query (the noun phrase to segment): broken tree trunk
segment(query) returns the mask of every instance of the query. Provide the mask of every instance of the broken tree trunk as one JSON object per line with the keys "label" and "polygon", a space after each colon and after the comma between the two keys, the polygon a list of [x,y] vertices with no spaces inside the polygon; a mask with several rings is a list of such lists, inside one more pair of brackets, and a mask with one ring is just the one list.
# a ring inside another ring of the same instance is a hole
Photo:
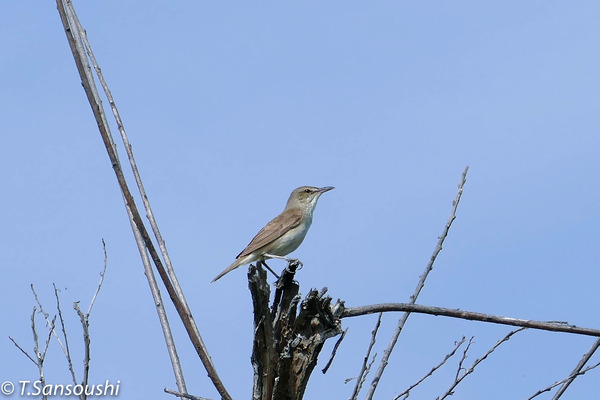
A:
{"label": "broken tree trunk", "polygon": [[344,304],[338,300],[335,305],[331,305],[331,297],[325,295],[326,289],[321,291],[311,290],[304,300],[300,303],[299,286],[293,279],[299,263],[293,259],[275,284],[276,288],[272,306],[269,308],[270,292],[266,271],[259,266],[251,265],[248,275],[254,310],[254,341],[251,361],[254,369],[253,400],[302,400],[310,375],[317,363],[317,359],[325,341],[342,333],[340,318],[344,310]]}

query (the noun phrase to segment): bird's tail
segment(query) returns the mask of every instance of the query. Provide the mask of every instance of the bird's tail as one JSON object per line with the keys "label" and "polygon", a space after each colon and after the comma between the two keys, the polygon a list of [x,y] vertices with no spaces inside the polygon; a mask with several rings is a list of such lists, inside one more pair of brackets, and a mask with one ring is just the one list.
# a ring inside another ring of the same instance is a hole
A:
{"label": "bird's tail", "polygon": [[242,265],[242,259],[236,259],[232,264],[216,276],[211,282],[212,283],[216,281],[222,277],[226,274]]}

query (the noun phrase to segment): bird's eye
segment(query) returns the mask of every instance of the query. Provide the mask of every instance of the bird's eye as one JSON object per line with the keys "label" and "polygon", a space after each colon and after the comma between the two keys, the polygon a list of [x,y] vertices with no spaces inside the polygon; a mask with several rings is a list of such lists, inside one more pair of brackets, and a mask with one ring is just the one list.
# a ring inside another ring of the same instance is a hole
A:
{"label": "bird's eye", "polygon": [[305,193],[309,193],[312,191],[309,189],[305,189]]}

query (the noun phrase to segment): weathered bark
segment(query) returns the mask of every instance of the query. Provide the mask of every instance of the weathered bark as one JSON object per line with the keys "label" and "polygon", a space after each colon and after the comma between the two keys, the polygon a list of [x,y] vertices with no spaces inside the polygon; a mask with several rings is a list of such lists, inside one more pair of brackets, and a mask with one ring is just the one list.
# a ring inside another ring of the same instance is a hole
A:
{"label": "weathered bark", "polygon": [[254,311],[254,322],[255,332],[252,357],[254,371],[253,400],[298,400],[302,399],[311,374],[317,363],[318,356],[326,340],[342,333],[340,318],[344,310],[344,303],[339,301],[332,307],[330,297],[325,295],[326,289],[320,292],[312,289],[300,304],[299,285],[293,280],[298,263],[292,260],[276,284],[276,289],[272,306],[269,309],[270,291],[266,271],[259,267],[251,266],[249,272],[249,286],[252,296]]}

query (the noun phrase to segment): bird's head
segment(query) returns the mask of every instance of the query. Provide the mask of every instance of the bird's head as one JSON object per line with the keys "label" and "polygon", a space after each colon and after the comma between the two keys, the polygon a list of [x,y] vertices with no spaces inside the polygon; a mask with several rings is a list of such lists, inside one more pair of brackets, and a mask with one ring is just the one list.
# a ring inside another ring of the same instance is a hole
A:
{"label": "bird's head", "polygon": [[312,211],[316,205],[318,198],[324,193],[335,188],[331,186],[320,188],[309,186],[303,186],[294,190],[291,194],[286,205],[286,209],[295,208],[300,208],[308,211]]}

